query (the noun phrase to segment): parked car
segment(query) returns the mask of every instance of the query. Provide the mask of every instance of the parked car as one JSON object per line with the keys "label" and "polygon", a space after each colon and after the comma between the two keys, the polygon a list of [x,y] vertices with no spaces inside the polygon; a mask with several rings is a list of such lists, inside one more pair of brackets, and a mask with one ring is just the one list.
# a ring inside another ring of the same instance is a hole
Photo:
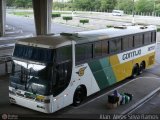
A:
{"label": "parked car", "polygon": [[113,10],[112,13],[113,16],[120,16],[124,15],[124,11],[120,10]]}

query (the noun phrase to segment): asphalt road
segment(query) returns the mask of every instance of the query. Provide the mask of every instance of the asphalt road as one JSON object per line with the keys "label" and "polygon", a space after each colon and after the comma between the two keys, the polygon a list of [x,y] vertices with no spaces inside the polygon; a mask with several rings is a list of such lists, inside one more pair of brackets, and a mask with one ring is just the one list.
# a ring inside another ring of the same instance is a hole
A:
{"label": "asphalt road", "polygon": [[[14,16],[14,15],[7,14],[6,18],[6,22],[7,24],[18,28],[23,30],[23,32],[31,33],[35,34],[35,27],[34,20],[30,18],[18,16]],[[53,23],[52,22],[51,31],[52,33],[56,33],[67,32],[71,32],[82,31],[83,29],[81,28],[73,27],[61,24]]]}
{"label": "asphalt road", "polygon": [[154,97],[140,107],[133,112],[132,114],[159,114],[160,112],[160,92],[158,92]]}

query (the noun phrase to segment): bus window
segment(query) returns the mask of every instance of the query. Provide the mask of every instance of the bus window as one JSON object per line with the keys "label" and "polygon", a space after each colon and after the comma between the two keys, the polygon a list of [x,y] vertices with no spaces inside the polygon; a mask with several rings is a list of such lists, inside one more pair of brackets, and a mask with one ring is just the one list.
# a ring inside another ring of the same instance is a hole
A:
{"label": "bus window", "polygon": [[123,48],[121,49],[126,50],[129,48],[129,41],[128,36],[126,36],[122,38],[122,46]]}
{"label": "bus window", "polygon": [[108,42],[108,41],[102,41],[102,55],[105,55],[109,53],[108,45],[109,47]]}
{"label": "bus window", "polygon": [[97,57],[102,56],[102,42],[100,41],[98,42],[96,42],[94,46],[94,57]]}
{"label": "bus window", "polygon": [[129,41],[129,48],[133,48],[134,44],[134,41],[133,36],[130,36],[128,37]]}
{"label": "bus window", "polygon": [[55,67],[53,69],[53,96],[55,96],[59,94],[67,87],[69,83],[71,78],[72,64],[72,46],[63,46],[65,47],[58,48],[56,51],[56,60]]}
{"label": "bus window", "polygon": [[24,45],[16,44],[15,47],[13,55],[14,57],[18,57],[19,58],[28,60],[41,62],[46,63],[46,62],[49,63],[53,61],[54,51],[50,49],[36,47]]}
{"label": "bus window", "polygon": [[79,44],[81,45],[76,45],[76,55],[75,53],[76,57],[75,55],[76,59],[76,63],[80,63],[79,62],[88,60],[92,58],[93,56],[93,49],[92,51],[93,47],[92,48],[93,44]]}
{"label": "bus window", "polygon": [[122,47],[123,50],[132,49],[133,47],[133,36],[126,36],[122,38],[122,46],[123,48]]}
{"label": "bus window", "polygon": [[56,51],[57,57],[56,58],[56,62],[59,63],[69,60],[73,59],[72,58],[72,46],[66,46],[64,47],[58,48]]}
{"label": "bus window", "polygon": [[53,96],[56,96],[65,90],[67,86],[68,86],[71,79],[71,76],[72,66],[71,62],[64,62],[66,63],[57,64],[55,70],[54,69],[55,78],[53,80],[53,84],[54,82],[53,87]]}
{"label": "bus window", "polygon": [[114,53],[122,51],[121,50],[121,39],[119,38],[111,40],[109,42],[109,47],[110,53]]}
{"label": "bus window", "polygon": [[150,44],[151,42],[151,32],[148,32],[144,34],[144,44]]}
{"label": "bus window", "polygon": [[152,42],[156,42],[156,32],[154,32],[156,31],[152,32]]}
{"label": "bus window", "polygon": [[139,35],[135,35],[134,38],[134,47],[138,47],[143,45],[143,34],[137,34]]}

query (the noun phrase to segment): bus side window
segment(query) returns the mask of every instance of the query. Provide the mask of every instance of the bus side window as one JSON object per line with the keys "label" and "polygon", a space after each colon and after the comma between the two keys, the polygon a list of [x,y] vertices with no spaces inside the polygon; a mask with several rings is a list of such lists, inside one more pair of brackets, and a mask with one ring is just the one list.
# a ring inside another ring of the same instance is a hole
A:
{"label": "bus side window", "polygon": [[100,40],[99,42],[95,42],[94,47],[94,57],[98,57],[102,56],[102,42]]}
{"label": "bus side window", "polygon": [[93,44],[89,43],[90,44],[84,44],[76,45],[76,49],[75,53],[76,57],[75,55],[76,63],[76,64],[82,62],[82,61],[86,61],[92,58],[93,58]]}
{"label": "bus side window", "polygon": [[134,46],[134,39],[132,35],[128,37],[129,41],[129,47],[131,50]]}
{"label": "bus side window", "polygon": [[134,47],[139,47],[143,45],[143,34],[138,34],[134,36]]}
{"label": "bus side window", "polygon": [[56,60],[55,67],[53,69],[53,95],[55,96],[59,94],[65,90],[69,84],[70,80],[71,80],[72,66],[72,46],[63,46],[65,47],[58,48],[56,51]]}
{"label": "bus side window", "polygon": [[109,47],[108,40],[104,40],[106,41],[102,41],[102,55],[110,54],[109,53]]}
{"label": "bus side window", "polygon": [[126,36],[122,38],[122,49],[125,50],[129,49],[129,41],[128,36]]}
{"label": "bus side window", "polygon": [[109,43],[109,47],[110,53],[114,53],[122,51],[121,50],[121,38],[115,38],[117,39],[110,40]]}
{"label": "bus side window", "polygon": [[72,71],[71,66],[71,62],[67,63],[69,62],[66,63],[58,64],[55,69],[54,74],[55,74],[55,78],[52,80],[54,80],[53,91],[53,95],[55,96],[59,94],[64,90],[65,90],[65,89],[69,84],[71,76],[71,69]]}
{"label": "bus side window", "polygon": [[154,30],[151,34],[152,38],[152,42],[156,42],[156,32]]}
{"label": "bus side window", "polygon": [[151,36],[151,32],[147,32],[145,33],[144,34],[144,42],[145,46],[146,44],[150,44],[152,41]]}
{"label": "bus side window", "polygon": [[56,55],[57,53],[56,57],[57,55],[56,62],[59,63],[73,59],[72,58],[72,47],[70,46],[67,46],[59,48],[56,50]]}

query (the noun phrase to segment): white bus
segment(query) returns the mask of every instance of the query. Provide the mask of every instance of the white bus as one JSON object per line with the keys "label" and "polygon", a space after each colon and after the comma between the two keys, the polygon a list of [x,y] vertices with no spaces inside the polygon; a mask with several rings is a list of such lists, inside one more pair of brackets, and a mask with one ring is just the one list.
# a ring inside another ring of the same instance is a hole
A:
{"label": "white bus", "polygon": [[12,73],[10,77],[9,88],[9,94],[10,102],[19,105],[38,111],[46,113],[52,113],[67,106],[71,104],[77,105],[81,103],[84,99],[86,97],[120,81],[130,76],[134,77],[142,73],[144,69],[151,67],[154,64],[155,60],[156,32],[156,26],[149,26],[145,27],[141,26],[129,26],[123,28],[119,27],[99,30],[87,31],[72,34],[64,33],[59,35],[49,36],[42,36],[23,39],[16,42],[14,50],[13,55]]}

